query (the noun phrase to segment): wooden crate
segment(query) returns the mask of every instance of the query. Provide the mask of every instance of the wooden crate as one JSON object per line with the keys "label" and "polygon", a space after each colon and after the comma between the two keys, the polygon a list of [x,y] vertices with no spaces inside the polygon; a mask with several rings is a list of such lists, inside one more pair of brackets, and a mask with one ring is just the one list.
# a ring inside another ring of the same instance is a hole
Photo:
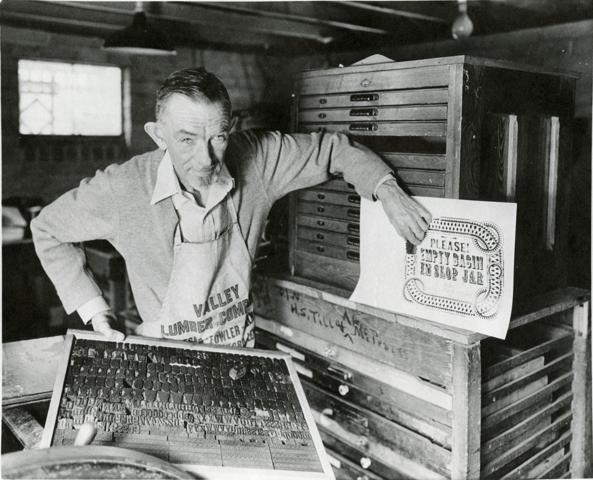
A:
{"label": "wooden crate", "polygon": [[588,461],[584,424],[591,419],[586,407],[586,362],[582,361],[589,336],[588,292],[576,289],[563,289],[516,306],[507,340],[502,341],[357,304],[310,281],[287,276],[257,275],[253,285],[257,346],[285,351],[292,356],[326,446],[347,461],[343,478],[354,478],[350,467],[357,466],[380,478],[536,478],[567,475],[582,476]]}
{"label": "wooden crate", "polygon": [[[380,154],[391,167],[408,193],[422,196],[518,202],[515,291],[518,297],[565,286],[565,271],[568,195],[567,171],[571,152],[571,120],[573,116],[575,78],[568,74],[465,56],[416,61],[357,64],[349,67],[304,71],[295,78],[292,129],[297,132],[343,131]],[[359,274],[359,198],[353,188],[341,180],[335,179],[322,185],[290,195],[290,267],[293,274],[351,290],[355,287]]]}

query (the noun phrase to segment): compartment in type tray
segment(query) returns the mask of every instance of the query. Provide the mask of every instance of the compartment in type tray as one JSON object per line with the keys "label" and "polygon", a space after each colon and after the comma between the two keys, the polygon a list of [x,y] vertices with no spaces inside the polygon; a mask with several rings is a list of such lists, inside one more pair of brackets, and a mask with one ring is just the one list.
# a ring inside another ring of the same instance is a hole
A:
{"label": "compartment in type tray", "polygon": [[482,477],[502,479],[539,478],[547,476],[552,472],[561,477],[568,471],[570,460],[571,425],[572,417],[571,409],[572,395],[571,391],[573,354],[572,349],[573,335],[570,329],[559,327],[558,317],[550,317],[550,321],[531,324],[510,331],[506,341],[490,339],[483,342],[481,470]]}

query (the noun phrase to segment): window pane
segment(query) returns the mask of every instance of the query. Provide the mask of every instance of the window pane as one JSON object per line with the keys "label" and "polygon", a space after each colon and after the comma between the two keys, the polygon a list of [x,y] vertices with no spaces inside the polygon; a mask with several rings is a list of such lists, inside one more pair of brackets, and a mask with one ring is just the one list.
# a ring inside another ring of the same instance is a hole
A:
{"label": "window pane", "polygon": [[84,135],[96,135],[117,136],[122,134],[121,68],[116,67],[27,60],[19,60],[18,66],[20,115],[19,122],[19,132],[23,134]]}

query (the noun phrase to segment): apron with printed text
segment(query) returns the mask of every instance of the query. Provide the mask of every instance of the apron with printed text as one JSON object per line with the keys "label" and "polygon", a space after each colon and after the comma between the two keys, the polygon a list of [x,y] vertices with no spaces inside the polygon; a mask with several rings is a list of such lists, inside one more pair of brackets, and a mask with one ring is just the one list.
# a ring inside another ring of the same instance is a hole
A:
{"label": "apron with printed text", "polygon": [[176,226],[173,265],[172,271],[158,321],[142,323],[136,330],[137,334],[151,337],[226,345],[254,347],[253,310],[249,295],[249,280],[252,262],[246,243],[240,231],[235,208],[228,194],[222,208],[227,208],[233,223],[214,240],[200,243],[182,242],[179,224]]}

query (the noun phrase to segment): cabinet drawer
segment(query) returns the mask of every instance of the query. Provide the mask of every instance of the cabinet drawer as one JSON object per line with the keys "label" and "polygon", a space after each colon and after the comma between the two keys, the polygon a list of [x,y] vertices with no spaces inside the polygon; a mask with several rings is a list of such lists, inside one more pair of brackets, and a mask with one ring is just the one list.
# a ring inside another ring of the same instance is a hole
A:
{"label": "cabinet drawer", "polygon": [[299,239],[316,242],[325,245],[332,246],[336,246],[344,248],[353,248],[358,249],[360,246],[360,237],[353,235],[349,235],[322,230],[307,228],[298,228],[297,235]]}
{"label": "cabinet drawer", "polygon": [[347,459],[341,455],[331,450],[327,449],[326,450],[328,457],[336,478],[336,480],[383,480],[383,478],[371,472],[363,467],[372,463],[372,461],[369,457],[362,456],[358,464],[355,463]]}
{"label": "cabinet drawer", "polygon": [[[363,365],[352,356],[349,366],[331,360],[309,350],[299,340],[297,344],[276,336],[260,328],[256,328],[256,344],[261,347],[283,351],[290,354],[297,369],[302,378],[313,383],[326,392],[368,409],[414,431],[419,433],[448,448],[451,448],[451,419],[449,410],[424,400],[423,396],[431,394],[426,387],[420,394],[415,382],[406,382],[398,373],[381,363],[366,358]],[[365,370],[362,374],[358,369]]]}
{"label": "cabinet drawer", "polygon": [[443,105],[432,105],[430,106],[373,107],[355,107],[346,109],[342,108],[329,109],[329,108],[305,110],[299,112],[298,117],[299,123],[351,122],[363,121],[392,121],[415,120],[446,120],[447,116],[447,107]]}
{"label": "cabinet drawer", "polygon": [[351,235],[359,235],[360,229],[359,223],[355,221],[351,222],[348,222],[320,217],[298,214],[296,220],[297,226],[313,228],[320,230]]}
{"label": "cabinet drawer", "polygon": [[449,66],[432,66],[430,67],[419,67],[411,69],[384,70],[378,71],[344,73],[337,75],[321,75],[305,79],[298,79],[296,83],[296,90],[299,95],[306,95],[351,92],[355,94],[361,94],[375,93],[381,90],[389,90],[447,86],[449,81]]}
{"label": "cabinet drawer", "polygon": [[419,169],[443,171],[447,168],[447,160],[446,155],[442,154],[401,153],[395,152],[384,152],[380,154],[384,160],[391,166],[396,169],[401,168]]}
{"label": "cabinet drawer", "polygon": [[[408,472],[402,471],[396,468],[398,458],[389,449],[378,446],[367,448],[363,445],[354,444],[333,434],[329,429],[319,426],[319,432],[323,443],[328,452],[340,452],[342,458],[346,459],[355,465],[363,464],[368,465],[367,472],[389,480],[397,479],[421,478],[410,474]],[[388,453],[392,455],[384,455]],[[360,480],[364,480],[363,476]],[[360,479],[356,476],[356,480]]]}
{"label": "cabinet drawer", "polygon": [[360,204],[360,196],[355,193],[351,193],[351,194],[339,192],[314,189],[300,190],[297,195],[300,200],[332,204],[337,205],[354,206],[358,207]]}
{"label": "cabinet drawer", "polygon": [[358,281],[360,273],[359,261],[347,261],[297,250],[294,253],[294,266],[295,274],[304,278],[308,278],[320,281],[327,284],[331,284],[348,290],[353,291]]}
{"label": "cabinet drawer", "polygon": [[346,248],[330,245],[312,241],[304,240],[300,238],[297,241],[297,250],[303,251],[329,257],[352,262],[359,262],[359,246],[354,246]]}
{"label": "cabinet drawer", "polygon": [[329,429],[333,428],[335,433],[363,445],[377,444],[396,451],[425,468],[435,473],[446,476],[450,476],[449,466],[451,458],[450,451],[434,443],[427,438],[411,431],[374,413],[326,393],[306,380],[302,380],[302,385],[316,421],[319,425]]}
{"label": "cabinet drawer", "polygon": [[304,132],[316,132],[320,131],[337,132],[344,132],[364,136],[417,136],[446,137],[447,124],[443,121],[406,121],[396,122],[360,121],[361,122],[329,123],[307,123],[299,125],[299,131]]}
{"label": "cabinet drawer", "polygon": [[356,193],[355,187],[351,184],[348,183],[341,178],[335,178],[321,184],[316,188],[326,190],[344,191],[347,192]]}
{"label": "cabinet drawer", "polygon": [[305,95],[299,98],[299,109],[329,108],[376,106],[401,105],[444,104],[448,102],[448,88],[425,88],[420,89],[368,92],[370,93]]}
{"label": "cabinet drawer", "polygon": [[353,207],[302,201],[298,201],[297,208],[297,213],[310,214],[317,216],[328,217],[359,222],[360,216],[360,208],[352,206]]}

